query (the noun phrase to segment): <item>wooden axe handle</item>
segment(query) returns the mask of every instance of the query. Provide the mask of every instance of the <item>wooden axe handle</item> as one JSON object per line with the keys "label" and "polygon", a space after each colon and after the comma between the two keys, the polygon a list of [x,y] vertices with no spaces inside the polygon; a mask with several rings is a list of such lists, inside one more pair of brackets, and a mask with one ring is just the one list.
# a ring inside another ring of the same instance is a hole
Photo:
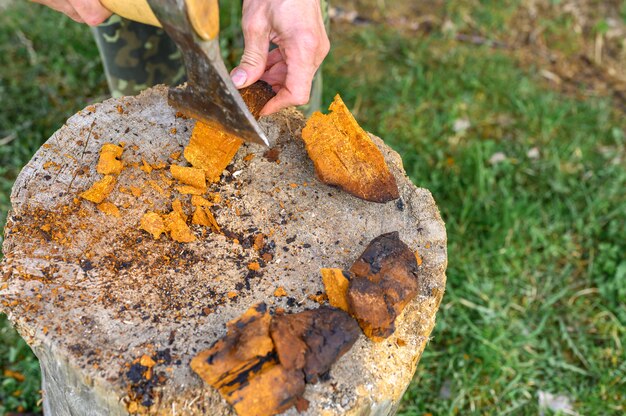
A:
{"label": "wooden axe handle", "polygon": [[[219,34],[219,9],[218,0],[186,0],[189,19],[197,34],[201,38],[205,40],[212,40]],[[112,12],[128,19],[149,25],[161,27],[160,23],[152,11],[147,0],[100,0],[103,6]]]}

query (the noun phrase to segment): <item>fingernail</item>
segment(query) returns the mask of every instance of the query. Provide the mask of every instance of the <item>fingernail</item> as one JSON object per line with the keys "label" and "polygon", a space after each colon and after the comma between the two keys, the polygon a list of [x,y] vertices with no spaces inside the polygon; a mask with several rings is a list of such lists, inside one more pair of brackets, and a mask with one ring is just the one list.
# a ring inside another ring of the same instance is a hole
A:
{"label": "fingernail", "polygon": [[233,80],[234,85],[238,88],[244,85],[247,79],[247,74],[243,69],[237,68],[236,67],[231,74],[232,82]]}

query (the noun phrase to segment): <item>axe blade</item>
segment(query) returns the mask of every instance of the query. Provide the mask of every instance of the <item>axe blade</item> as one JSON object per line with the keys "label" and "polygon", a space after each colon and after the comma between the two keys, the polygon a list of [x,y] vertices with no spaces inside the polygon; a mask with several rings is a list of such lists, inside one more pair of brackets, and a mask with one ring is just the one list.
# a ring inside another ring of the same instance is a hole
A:
{"label": "axe blade", "polygon": [[246,141],[270,146],[268,139],[250,112],[233,83],[222,59],[217,35],[213,40],[202,40],[196,33],[188,17],[185,1],[179,0],[147,0],[166,33],[174,40],[181,52],[187,73],[188,81],[186,86],[170,88],[168,98],[171,105],[186,115],[211,124],[219,123],[224,130],[237,136]]}

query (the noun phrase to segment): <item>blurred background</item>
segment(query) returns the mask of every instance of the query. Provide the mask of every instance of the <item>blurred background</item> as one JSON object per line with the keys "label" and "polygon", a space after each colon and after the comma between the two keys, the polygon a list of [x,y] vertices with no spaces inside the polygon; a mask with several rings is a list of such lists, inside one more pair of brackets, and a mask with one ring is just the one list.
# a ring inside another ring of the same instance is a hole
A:
{"label": "blurred background", "polygon": [[[433,333],[399,413],[405,415],[486,414],[536,414],[623,415],[626,411],[626,40],[626,1],[618,0],[338,0],[331,1],[331,53],[324,65],[324,108],[338,91],[364,128],[378,135],[401,154],[413,183],[431,190],[447,225],[449,241],[448,285]],[[0,223],[4,224],[13,180],[39,146],[75,112],[109,96],[97,49],[88,28],[52,11],[23,0],[0,0]],[[40,375],[37,360],[3,315],[0,319],[0,413],[41,413]],[[222,47],[228,67],[234,66],[243,50],[239,28],[240,2],[222,1]]]}

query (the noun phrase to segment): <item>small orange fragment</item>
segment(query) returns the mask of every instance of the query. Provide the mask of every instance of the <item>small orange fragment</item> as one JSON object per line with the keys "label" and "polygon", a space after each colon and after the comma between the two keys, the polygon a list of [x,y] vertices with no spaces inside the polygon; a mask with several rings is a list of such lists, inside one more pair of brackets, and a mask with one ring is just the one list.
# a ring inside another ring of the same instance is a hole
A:
{"label": "small orange fragment", "polygon": [[199,189],[206,190],[206,182],[205,175],[203,170],[190,167],[185,167],[177,165],[170,165],[170,171],[173,177],[184,184],[194,187]]}
{"label": "small orange fragment", "polygon": [[287,293],[283,286],[279,287],[274,291],[274,296],[277,297],[282,297],[287,296]]}
{"label": "small orange fragment", "polygon": [[108,215],[110,215],[118,218],[121,217],[120,211],[119,210],[116,205],[110,202],[103,202],[98,205],[97,206],[98,210]]}
{"label": "small orange fragment", "polygon": [[137,413],[139,409],[139,406],[137,402],[136,401],[132,401],[128,403],[127,408],[128,412],[131,414]]}
{"label": "small orange fragment", "polygon": [[261,111],[268,101],[273,98],[276,94],[273,90],[272,86],[264,81],[260,80],[247,87],[240,89],[239,92],[243,100],[254,117],[258,120]]}
{"label": "small orange fragment", "polygon": [[252,270],[253,271],[258,271],[260,268],[260,264],[257,262],[252,262],[248,264],[248,269]]}
{"label": "small orange fragment", "polygon": [[167,193],[165,191],[156,181],[152,180],[148,180],[147,182],[153,189],[159,193],[159,194],[164,195]]}
{"label": "small orange fragment", "polygon": [[180,193],[186,195],[196,195],[196,196],[204,194],[206,191],[206,187],[205,189],[197,188],[192,186],[186,185],[182,185],[180,186],[176,186],[175,189]]}
{"label": "small orange fragment", "polygon": [[417,265],[420,266],[422,265],[423,261],[422,257],[420,256],[417,250],[416,250],[414,254],[415,254],[416,262],[417,260]]}
{"label": "small orange fragment", "polygon": [[82,198],[97,204],[101,203],[112,191],[116,183],[115,177],[111,175],[106,175],[101,179],[93,184],[91,188],[78,195]]}
{"label": "small orange fragment", "polygon": [[257,251],[261,251],[263,248],[265,244],[265,238],[263,234],[260,233],[255,236],[253,244],[253,248]]}
{"label": "small orange fragment", "polygon": [[211,227],[211,222],[210,222],[205,210],[203,206],[197,206],[193,214],[192,220],[192,224],[200,225],[202,226]]}
{"label": "small orange fragment", "polygon": [[204,210],[214,232],[221,233],[221,229],[212,213],[208,208],[206,206]]}
{"label": "small orange fragment", "polygon": [[123,164],[119,159],[123,152],[123,148],[119,146],[109,143],[105,143],[102,147],[100,151],[100,155],[96,169],[97,172],[101,174],[107,175],[111,174],[116,175],[120,174],[123,168]]}
{"label": "small orange fragment", "polygon": [[153,168],[142,158],[142,166],[139,168],[146,173],[150,174],[152,172]]}
{"label": "small orange fragment", "polygon": [[195,241],[197,237],[195,237],[186,223],[178,212],[173,211],[165,216],[165,224],[166,228],[170,233],[170,237],[174,240],[178,242],[186,243]]}
{"label": "small orange fragment", "polygon": [[323,284],[330,304],[333,306],[343,310],[349,313],[349,307],[347,301],[347,293],[349,285],[349,281],[346,277],[341,269],[335,268],[322,268],[321,271]]}
{"label": "small orange fragment", "polygon": [[142,192],[141,188],[134,186],[130,186],[129,188],[132,195],[136,197],[140,197],[142,193]]}
{"label": "small orange fragment", "polygon": [[206,199],[200,196],[194,195],[191,198],[191,204],[194,206],[200,206],[209,207],[213,205],[213,204]]}
{"label": "small orange fragment", "polygon": [[179,199],[175,199],[172,203],[172,207],[173,211],[178,213],[183,221],[187,221],[187,216],[184,211],[183,208],[182,203]]}
{"label": "small orange fragment", "polygon": [[146,212],[141,219],[140,228],[152,234],[153,238],[158,239],[162,233],[166,232],[165,224],[162,216],[154,212]]}
{"label": "small orange fragment", "polygon": [[140,359],[140,360],[139,364],[145,367],[146,367],[150,368],[155,366],[156,364],[156,362],[149,356],[144,354]]}

